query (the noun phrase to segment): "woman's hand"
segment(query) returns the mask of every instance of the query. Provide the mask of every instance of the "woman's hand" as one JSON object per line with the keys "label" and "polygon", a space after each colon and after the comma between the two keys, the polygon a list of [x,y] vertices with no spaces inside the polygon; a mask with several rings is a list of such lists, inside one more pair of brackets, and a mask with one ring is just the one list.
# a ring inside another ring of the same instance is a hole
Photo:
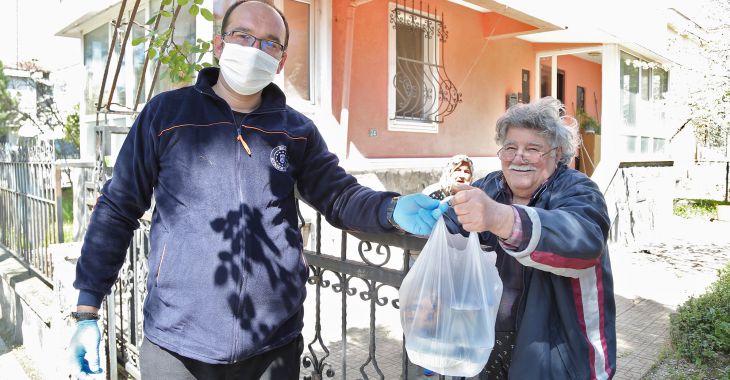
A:
{"label": "woman's hand", "polygon": [[495,201],[482,190],[478,188],[467,185],[458,185],[455,189],[456,193],[450,202],[453,207],[459,221],[464,229],[469,232],[478,232],[489,231],[506,240],[511,234],[514,222],[514,213],[511,206],[502,204]]}

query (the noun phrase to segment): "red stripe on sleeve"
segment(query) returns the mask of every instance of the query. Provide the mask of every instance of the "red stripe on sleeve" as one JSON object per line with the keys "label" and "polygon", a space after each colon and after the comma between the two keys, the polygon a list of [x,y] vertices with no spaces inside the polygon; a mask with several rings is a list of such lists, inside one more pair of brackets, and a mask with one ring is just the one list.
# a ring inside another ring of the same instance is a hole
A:
{"label": "red stripe on sleeve", "polygon": [[605,318],[604,295],[604,289],[602,268],[599,264],[596,267],[596,277],[598,297],[598,302],[600,322],[600,338],[604,357],[605,367],[606,372],[610,377],[611,371],[609,360],[609,356],[605,334]]}
{"label": "red stripe on sleeve", "polygon": [[576,308],[577,318],[582,332],[586,341],[589,352],[589,357],[591,380],[596,379],[595,364],[595,353],[592,345],[587,335],[587,332],[583,307],[582,294],[580,284],[580,280],[576,278],[571,278],[571,283],[573,290],[574,303]]}
{"label": "red stripe on sleeve", "polygon": [[568,258],[553,253],[540,251],[535,251],[530,254],[532,260],[538,263],[558,268],[583,269],[592,267],[598,265],[600,262],[600,258],[590,259]]}

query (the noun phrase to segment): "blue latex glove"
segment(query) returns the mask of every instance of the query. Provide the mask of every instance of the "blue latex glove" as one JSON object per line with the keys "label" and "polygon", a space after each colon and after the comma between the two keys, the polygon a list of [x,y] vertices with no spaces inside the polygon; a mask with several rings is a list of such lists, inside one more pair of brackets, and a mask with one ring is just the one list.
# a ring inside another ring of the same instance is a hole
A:
{"label": "blue latex glove", "polygon": [[448,207],[446,203],[442,204],[437,200],[431,198],[425,194],[417,193],[400,197],[397,202],[393,214],[393,220],[404,230],[412,234],[425,236],[430,234],[437,220]]}
{"label": "blue latex glove", "polygon": [[101,335],[96,320],[83,320],[77,322],[77,328],[70,342],[68,350],[71,356],[72,366],[77,374],[88,375],[100,374],[103,372],[100,366],[99,349]]}

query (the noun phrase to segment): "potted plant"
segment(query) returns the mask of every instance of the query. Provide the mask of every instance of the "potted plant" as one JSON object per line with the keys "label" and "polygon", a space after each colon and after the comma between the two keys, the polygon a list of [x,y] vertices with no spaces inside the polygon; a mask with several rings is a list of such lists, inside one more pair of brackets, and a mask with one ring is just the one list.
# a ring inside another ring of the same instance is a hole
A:
{"label": "potted plant", "polygon": [[584,109],[579,108],[576,114],[576,118],[579,124],[580,128],[584,133],[598,134],[602,133],[600,131],[601,126],[595,119],[586,113]]}

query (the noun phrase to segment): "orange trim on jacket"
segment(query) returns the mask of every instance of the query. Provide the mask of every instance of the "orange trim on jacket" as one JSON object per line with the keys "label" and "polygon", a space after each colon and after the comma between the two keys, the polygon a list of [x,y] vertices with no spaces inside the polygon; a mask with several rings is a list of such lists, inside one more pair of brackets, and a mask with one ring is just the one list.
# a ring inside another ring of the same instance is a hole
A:
{"label": "orange trim on jacket", "polygon": [[263,133],[272,134],[283,134],[287,136],[288,138],[296,140],[296,139],[300,139],[307,140],[307,138],[305,137],[301,137],[293,136],[287,133],[288,132],[278,131],[268,131],[255,127],[246,125],[242,125],[243,128],[252,129]]}
{"label": "orange trim on jacket", "polygon": [[158,137],[171,130],[176,128],[183,127],[195,126],[204,127],[216,125],[221,124],[233,124],[232,122],[228,121],[222,121],[224,122],[219,122],[208,124],[182,124],[173,126],[162,130],[158,135]]}

